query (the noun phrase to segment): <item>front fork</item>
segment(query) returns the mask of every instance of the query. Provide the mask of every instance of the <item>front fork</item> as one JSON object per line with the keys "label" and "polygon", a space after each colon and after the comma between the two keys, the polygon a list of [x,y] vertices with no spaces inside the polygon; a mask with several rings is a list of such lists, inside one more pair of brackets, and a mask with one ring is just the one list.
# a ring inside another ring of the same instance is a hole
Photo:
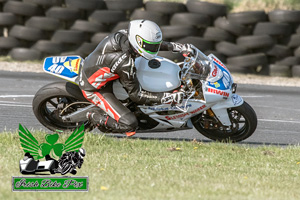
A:
{"label": "front fork", "polygon": [[215,123],[220,121],[216,118],[216,117],[212,110],[210,109],[212,108],[210,108],[206,110],[207,115],[212,119],[205,119],[204,122],[204,127],[205,129],[218,128],[218,124]]}

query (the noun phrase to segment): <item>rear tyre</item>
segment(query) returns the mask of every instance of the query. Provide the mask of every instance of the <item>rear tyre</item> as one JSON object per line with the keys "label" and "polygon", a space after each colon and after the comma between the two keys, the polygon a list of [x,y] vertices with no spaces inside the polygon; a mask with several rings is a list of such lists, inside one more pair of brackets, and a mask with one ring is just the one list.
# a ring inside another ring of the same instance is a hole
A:
{"label": "rear tyre", "polygon": [[[57,130],[68,131],[73,131],[79,126],[85,123],[85,130],[90,130],[94,128],[89,121],[81,121],[76,123],[64,122],[61,117],[62,115],[70,113],[83,108],[89,104],[83,103],[87,101],[83,96],[78,86],[68,82],[55,82],[47,85],[41,88],[36,94],[33,100],[33,111],[35,115],[39,122],[49,129],[53,131]],[[67,108],[65,108],[69,105],[75,102],[83,102],[81,103],[72,105]],[[64,108],[66,111],[62,112]]]}
{"label": "rear tyre", "polygon": [[228,112],[232,125],[230,130],[226,130],[224,126],[224,130],[216,129],[211,129],[205,128],[204,124],[204,120],[210,117],[203,113],[199,115],[192,118],[192,122],[194,126],[200,133],[209,138],[215,141],[228,142],[238,142],[244,140],[252,135],[256,129],[257,125],[257,117],[255,112],[251,106],[245,101],[241,106],[230,108],[229,107]]}

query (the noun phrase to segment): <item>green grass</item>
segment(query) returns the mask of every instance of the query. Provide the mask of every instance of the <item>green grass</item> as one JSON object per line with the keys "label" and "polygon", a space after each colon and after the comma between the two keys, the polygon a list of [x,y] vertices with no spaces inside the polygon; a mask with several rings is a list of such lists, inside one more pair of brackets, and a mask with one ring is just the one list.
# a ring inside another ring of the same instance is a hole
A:
{"label": "green grass", "polygon": [[[163,141],[149,140],[115,139],[99,135],[85,134],[84,148],[87,152],[83,168],[79,170],[77,176],[89,176],[90,186],[88,193],[65,192],[61,193],[31,192],[11,192],[11,176],[21,176],[18,161],[23,158],[23,152],[20,146],[18,135],[9,133],[0,133],[1,144],[0,166],[0,199],[84,199],[154,199],[256,199],[300,199],[300,193],[299,187],[300,183],[299,171],[300,167],[300,146],[291,146],[283,148],[272,146],[253,147],[230,144],[212,143]],[[32,132],[39,142],[44,142],[44,133]],[[59,139],[64,141],[66,136]]]}

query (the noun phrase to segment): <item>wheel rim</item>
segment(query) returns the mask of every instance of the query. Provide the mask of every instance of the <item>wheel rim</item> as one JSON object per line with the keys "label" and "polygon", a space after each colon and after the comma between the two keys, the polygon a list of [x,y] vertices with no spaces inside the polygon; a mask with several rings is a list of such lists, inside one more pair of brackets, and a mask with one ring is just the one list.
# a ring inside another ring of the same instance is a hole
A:
{"label": "wheel rim", "polygon": [[200,132],[207,137],[212,139],[215,140],[225,140],[238,141],[243,139],[245,134],[247,134],[249,128],[249,123],[246,116],[242,113],[237,110],[233,108],[228,110],[228,114],[231,122],[232,124],[229,129],[221,124],[222,123],[218,122],[218,128],[220,129],[209,129],[205,128],[204,118],[208,118],[208,115],[203,114],[198,123],[201,130]]}
{"label": "wheel rim", "polygon": [[73,103],[79,100],[66,96],[56,96],[54,97],[50,97],[44,100],[39,109],[41,114],[46,122],[57,127],[59,129],[65,129],[63,130],[70,129],[74,129],[83,124],[87,127],[89,124],[88,119],[87,121],[77,122],[76,123],[64,122],[61,117],[64,115],[69,113],[73,111],[73,112],[80,108],[86,107],[86,104],[77,104],[73,106],[68,107],[64,112],[65,113],[61,113],[64,108],[65,108],[72,103]]}

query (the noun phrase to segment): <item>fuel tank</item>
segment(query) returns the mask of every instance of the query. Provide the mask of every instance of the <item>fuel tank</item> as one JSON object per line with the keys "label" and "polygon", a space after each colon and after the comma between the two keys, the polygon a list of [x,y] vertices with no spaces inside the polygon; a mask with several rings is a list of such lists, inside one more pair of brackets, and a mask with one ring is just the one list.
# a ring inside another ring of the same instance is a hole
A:
{"label": "fuel tank", "polygon": [[181,69],[180,68],[177,64],[170,60],[162,57],[157,56],[155,59],[150,60],[150,61],[142,57],[140,57],[135,60],[135,64],[137,71],[137,77],[143,89],[148,91],[155,92],[164,92],[171,91],[179,87],[180,86],[180,82],[179,73]]}

